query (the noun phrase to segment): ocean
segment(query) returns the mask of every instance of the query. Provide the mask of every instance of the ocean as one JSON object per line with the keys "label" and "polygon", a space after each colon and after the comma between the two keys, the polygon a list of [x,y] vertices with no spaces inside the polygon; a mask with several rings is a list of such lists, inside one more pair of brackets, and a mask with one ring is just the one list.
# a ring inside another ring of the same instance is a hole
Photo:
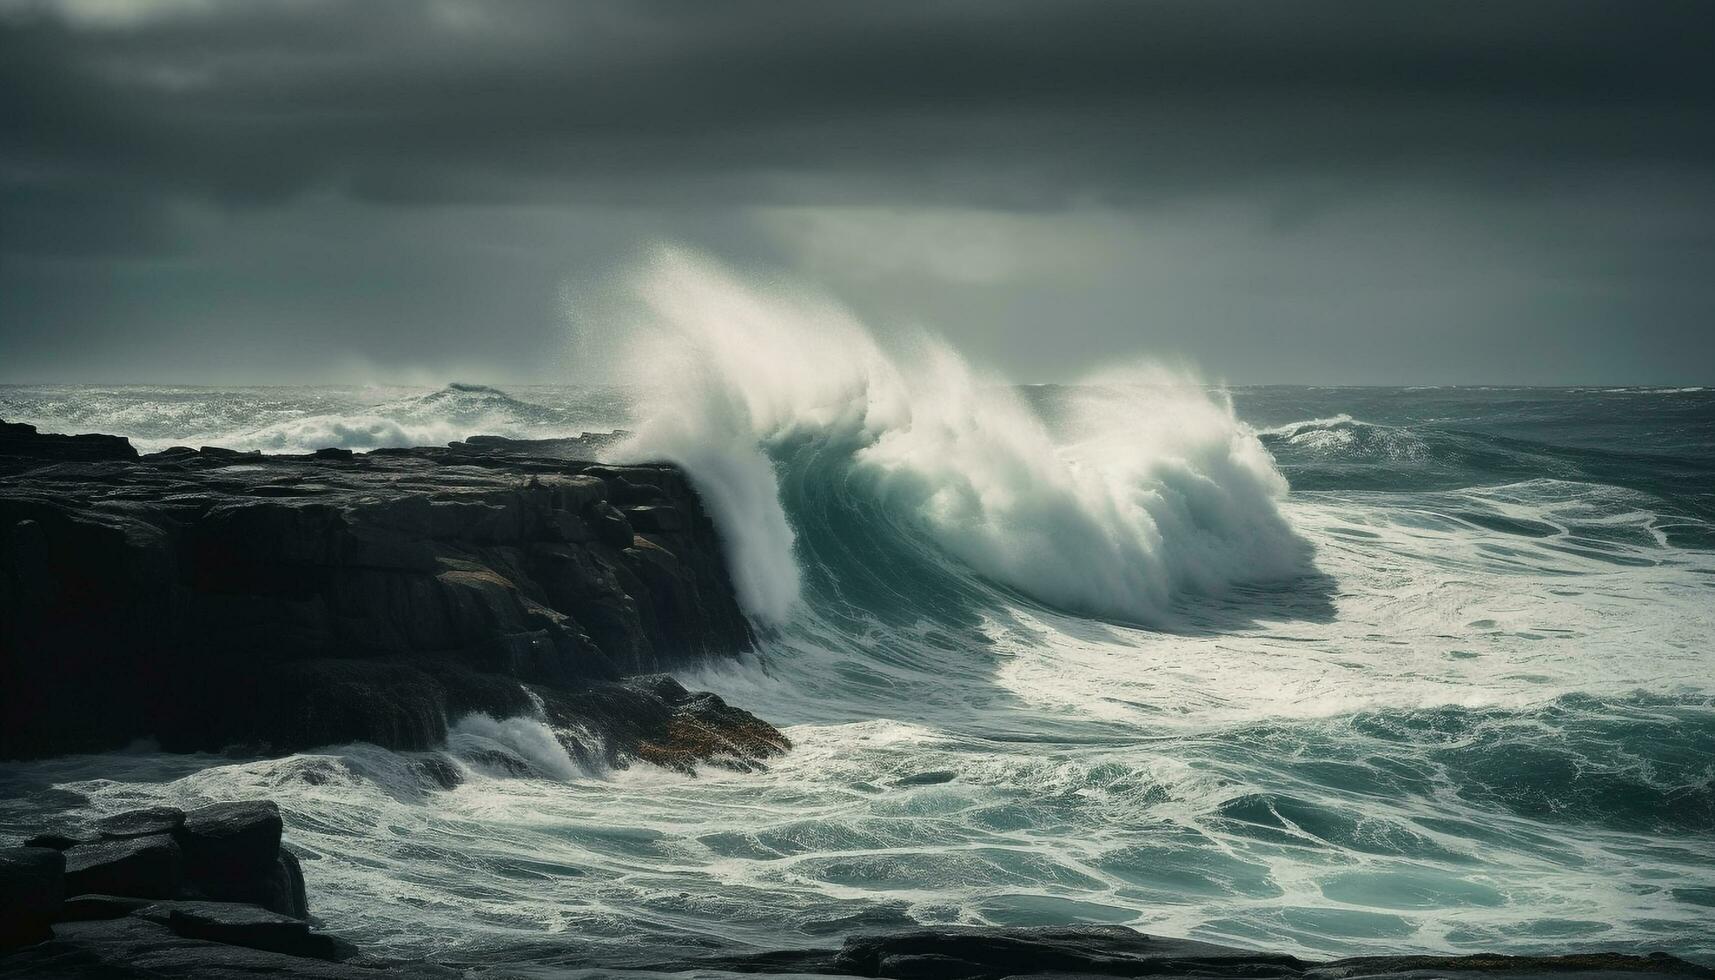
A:
{"label": "ocean", "polygon": [[[783,727],[797,747],[762,773],[582,770],[534,719],[462,718],[444,751],[467,776],[450,792],[423,786],[408,756],[358,744],[273,760],[128,752],[0,766],[0,837],[24,835],[57,809],[267,796],[279,801],[308,881],[312,911],[334,931],[383,954],[511,964],[635,965],[672,950],[831,944],[848,932],[921,923],[1125,923],[1147,931],[1319,956],[1408,951],[1657,950],[1715,963],[1715,391],[1701,388],[1450,388],[1210,387],[1149,370],[1062,386],[1015,386],[981,374],[933,343],[903,357],[860,342],[827,355],[777,344],[725,345],[664,387],[0,387],[0,417],[52,431],[122,433],[146,452],[177,444],[286,452],[438,443],[478,433],[540,437],[622,428],[636,433],[620,454],[669,457],[689,467],[725,537],[738,589],[763,637],[756,654],[679,675]],[[533,776],[488,771],[475,759],[496,743],[532,762]]]}

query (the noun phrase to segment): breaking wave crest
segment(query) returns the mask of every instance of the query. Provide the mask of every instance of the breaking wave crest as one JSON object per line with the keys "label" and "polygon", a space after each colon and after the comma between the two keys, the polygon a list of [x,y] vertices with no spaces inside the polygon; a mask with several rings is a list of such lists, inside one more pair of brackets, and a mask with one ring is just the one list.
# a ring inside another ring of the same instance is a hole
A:
{"label": "breaking wave crest", "polygon": [[728,537],[736,584],[747,609],[764,623],[790,619],[804,589],[803,540],[863,508],[871,521],[847,531],[882,541],[871,559],[892,562],[917,551],[918,565],[957,575],[960,571],[921,553],[923,541],[993,583],[1058,607],[1128,621],[1154,620],[1179,593],[1219,591],[1236,582],[1293,577],[1305,568],[1309,551],[1277,508],[1287,488],[1260,441],[1236,420],[1228,401],[1183,378],[1150,368],[1110,375],[1070,396],[1050,425],[1003,380],[977,371],[943,342],[925,335],[888,349],[850,311],[801,289],[751,287],[719,267],[679,251],[663,250],[634,283],[647,315],[635,332],[631,367],[645,394],[639,431],[618,453],[622,458],[666,458],[688,467]]}
{"label": "breaking wave crest", "polygon": [[233,434],[222,446],[278,452],[294,452],[329,446],[358,450],[443,444],[475,434],[491,434],[522,438],[564,434],[571,420],[555,408],[518,399],[494,387],[454,382],[438,390],[388,400],[365,411],[331,413],[289,419],[246,433]]}
{"label": "breaking wave crest", "polygon": [[1303,452],[1328,457],[1410,460],[1422,460],[1430,451],[1428,442],[1407,430],[1358,420],[1346,413],[1332,417],[1304,420],[1258,431],[1258,435],[1266,445],[1284,443]]}

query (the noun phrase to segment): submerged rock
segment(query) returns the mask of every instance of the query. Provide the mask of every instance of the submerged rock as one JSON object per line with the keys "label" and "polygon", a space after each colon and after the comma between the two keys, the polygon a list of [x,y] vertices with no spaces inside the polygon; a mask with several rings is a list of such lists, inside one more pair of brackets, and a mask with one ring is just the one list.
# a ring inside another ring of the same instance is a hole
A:
{"label": "submerged rock", "polygon": [[452,761],[442,756],[435,755],[416,760],[414,764],[415,771],[421,781],[428,787],[440,790],[451,790],[463,783],[463,775]]}

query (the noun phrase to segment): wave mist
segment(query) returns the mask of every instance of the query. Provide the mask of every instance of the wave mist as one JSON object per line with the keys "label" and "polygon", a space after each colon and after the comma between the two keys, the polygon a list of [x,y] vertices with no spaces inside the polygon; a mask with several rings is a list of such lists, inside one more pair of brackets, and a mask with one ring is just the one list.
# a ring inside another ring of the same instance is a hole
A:
{"label": "wave mist", "polygon": [[734,577],[748,612],[766,624],[784,623],[800,601],[804,577],[794,548],[800,528],[782,503],[784,460],[815,457],[811,471],[792,466],[793,479],[835,480],[979,575],[1048,605],[1120,620],[1146,622],[1160,617],[1178,593],[1218,591],[1234,583],[1291,577],[1304,570],[1309,551],[1278,510],[1287,486],[1256,436],[1236,419],[1226,397],[1156,368],[1109,374],[1067,395],[1050,426],[1006,379],[978,371],[943,341],[921,333],[898,347],[884,347],[856,316],[827,298],[794,284],[755,284],[693,253],[664,248],[635,275],[632,285],[645,313],[631,334],[630,373],[643,390],[639,430],[618,455],[669,459],[689,469],[729,538]]}

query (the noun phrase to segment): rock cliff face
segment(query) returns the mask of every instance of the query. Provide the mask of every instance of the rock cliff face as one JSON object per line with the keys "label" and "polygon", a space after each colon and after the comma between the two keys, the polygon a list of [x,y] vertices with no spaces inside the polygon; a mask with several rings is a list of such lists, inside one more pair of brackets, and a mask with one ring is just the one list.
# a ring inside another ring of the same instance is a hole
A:
{"label": "rock cliff face", "polygon": [[683,761],[660,733],[694,728],[724,752],[774,731],[737,709],[659,682],[615,682],[703,657],[730,656],[751,646],[752,634],[733,596],[718,536],[683,473],[667,465],[617,467],[594,464],[591,442],[479,440],[438,448],[270,457],[218,449],[175,449],[138,458],[122,438],[38,435],[29,426],[0,425],[0,756],[23,757],[102,749],[149,736],[174,751],[244,746],[273,753],[359,738],[397,748],[426,748],[444,736],[447,719],[469,711],[558,713],[568,724],[612,701],[647,703],[653,729],[636,721],[636,705],[608,712],[632,727],[631,744]]}

